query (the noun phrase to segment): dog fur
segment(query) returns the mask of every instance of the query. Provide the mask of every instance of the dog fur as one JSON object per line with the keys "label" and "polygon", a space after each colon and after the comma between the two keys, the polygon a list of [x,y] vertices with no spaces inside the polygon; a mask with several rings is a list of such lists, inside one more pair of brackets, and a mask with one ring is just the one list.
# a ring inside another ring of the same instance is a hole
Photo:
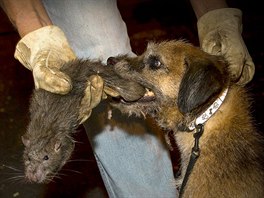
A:
{"label": "dog fur", "polygon": [[218,198],[251,198],[264,197],[263,140],[262,135],[255,129],[254,122],[250,113],[250,107],[251,101],[244,87],[240,87],[234,83],[227,64],[221,57],[210,55],[188,43],[183,41],[166,41],[158,43],[150,43],[143,54],[135,58],[121,57],[117,57],[114,67],[116,72],[125,79],[139,83],[153,92],[155,96],[146,96],[134,102],[128,102],[124,100],[112,104],[123,112],[128,114],[145,115],[153,116],[162,129],[173,130],[175,139],[181,154],[181,176],[176,179],[176,184],[180,185],[185,174],[192,148],[194,144],[193,131],[188,133],[186,126],[193,120],[202,113],[217,99],[226,88],[228,88],[228,93],[223,103],[216,113],[204,124],[204,132],[200,140],[200,145],[201,153],[192,171],[184,191],[183,197],[188,198],[192,197],[199,198],[217,197]]}

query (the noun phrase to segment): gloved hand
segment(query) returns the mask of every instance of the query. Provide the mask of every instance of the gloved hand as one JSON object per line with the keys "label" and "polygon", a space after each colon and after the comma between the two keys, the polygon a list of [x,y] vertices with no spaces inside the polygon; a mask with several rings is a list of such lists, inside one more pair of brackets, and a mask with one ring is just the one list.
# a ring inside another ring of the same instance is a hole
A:
{"label": "gloved hand", "polygon": [[217,9],[209,12],[205,14],[199,19],[197,24],[198,28],[198,32],[200,44],[201,47],[204,51],[214,55],[222,55],[226,59],[230,66],[231,72],[233,79],[237,80],[237,84],[244,85],[250,81],[253,77],[255,71],[255,67],[250,55],[245,44],[241,35],[242,31],[242,13],[239,9],[229,8],[224,8],[222,9]]}
{"label": "gloved hand", "polygon": [[[42,88],[47,91],[60,94],[66,94],[72,89],[71,81],[70,77],[64,73],[60,71],[61,66],[68,61],[75,59],[76,57],[74,53],[70,47],[66,38],[63,32],[56,26],[46,26],[28,34],[19,41],[16,47],[15,58],[19,60],[21,64],[33,72],[33,76],[36,89]],[[94,75],[89,78],[87,82],[87,86],[85,90],[85,95],[82,100],[81,107],[79,110],[79,119],[82,124],[90,115],[93,108],[99,103],[104,95],[103,90],[104,84],[102,78],[97,75]]]}
{"label": "gloved hand", "polygon": [[85,94],[82,100],[80,105],[79,118],[79,124],[81,124],[87,120],[90,116],[93,108],[97,106],[100,103],[101,99],[105,99],[107,97],[103,90],[104,86],[104,82],[102,78],[98,75],[94,75],[90,76],[87,82],[87,85],[85,90]]}
{"label": "gloved hand", "polygon": [[69,76],[60,71],[60,67],[66,62],[75,59],[76,57],[69,45],[67,40],[62,30],[56,26],[46,26],[30,33],[23,37],[18,43],[16,47],[15,54],[15,58],[19,60],[21,64],[33,72],[33,76],[36,89],[41,88],[54,93],[65,94],[69,92],[72,88],[71,84],[71,80]]}

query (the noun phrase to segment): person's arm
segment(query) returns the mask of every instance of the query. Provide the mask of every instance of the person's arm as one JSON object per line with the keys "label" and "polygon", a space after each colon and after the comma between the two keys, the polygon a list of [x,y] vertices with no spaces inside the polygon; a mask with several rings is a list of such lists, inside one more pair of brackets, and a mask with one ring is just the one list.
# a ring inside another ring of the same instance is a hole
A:
{"label": "person's arm", "polygon": [[14,25],[18,32],[21,37],[22,37],[31,32],[45,26],[52,25],[52,23],[41,1],[39,0],[0,0],[1,4],[1,6],[9,18],[12,24]]}
{"label": "person's arm", "polygon": [[197,18],[198,19],[203,15],[208,12],[216,9],[227,8],[228,6],[225,0],[190,0],[190,2]]}

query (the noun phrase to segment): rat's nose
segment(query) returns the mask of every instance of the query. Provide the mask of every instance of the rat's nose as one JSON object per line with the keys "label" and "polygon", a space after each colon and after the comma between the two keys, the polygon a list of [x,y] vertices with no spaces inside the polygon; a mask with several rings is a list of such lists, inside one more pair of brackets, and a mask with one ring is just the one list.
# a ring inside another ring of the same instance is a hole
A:
{"label": "rat's nose", "polygon": [[109,57],[107,60],[107,65],[109,66],[113,66],[118,62],[117,58],[113,57]]}

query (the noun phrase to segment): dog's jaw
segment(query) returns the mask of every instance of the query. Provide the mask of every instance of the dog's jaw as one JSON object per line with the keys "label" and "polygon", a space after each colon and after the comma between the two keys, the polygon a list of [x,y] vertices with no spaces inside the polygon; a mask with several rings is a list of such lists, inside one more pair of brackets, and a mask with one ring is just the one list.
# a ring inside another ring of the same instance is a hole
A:
{"label": "dog's jaw", "polygon": [[154,118],[159,110],[159,106],[157,103],[156,98],[153,94],[153,92],[147,91],[146,90],[146,94],[142,97],[135,101],[131,102],[132,101],[127,101],[122,98],[112,98],[111,103],[111,105],[118,109],[123,113],[130,115],[135,115],[141,117],[141,116],[145,117],[147,115],[152,115]]}
{"label": "dog's jaw", "polygon": [[131,58],[123,57],[123,59],[115,64],[114,66],[117,73],[122,76],[122,78],[126,79],[129,81],[133,81],[138,83],[144,87],[145,87],[146,91],[145,96],[141,97],[134,101],[127,101],[123,98],[113,98],[112,102],[111,103],[114,107],[118,108],[123,113],[130,115],[142,116],[149,115],[155,116],[157,111],[159,111],[158,107],[160,106],[160,105],[157,98],[157,94],[153,90],[153,86],[144,79],[141,78],[143,78],[137,70],[136,75],[131,75],[130,70],[131,70],[131,66],[130,62],[134,60]]}

